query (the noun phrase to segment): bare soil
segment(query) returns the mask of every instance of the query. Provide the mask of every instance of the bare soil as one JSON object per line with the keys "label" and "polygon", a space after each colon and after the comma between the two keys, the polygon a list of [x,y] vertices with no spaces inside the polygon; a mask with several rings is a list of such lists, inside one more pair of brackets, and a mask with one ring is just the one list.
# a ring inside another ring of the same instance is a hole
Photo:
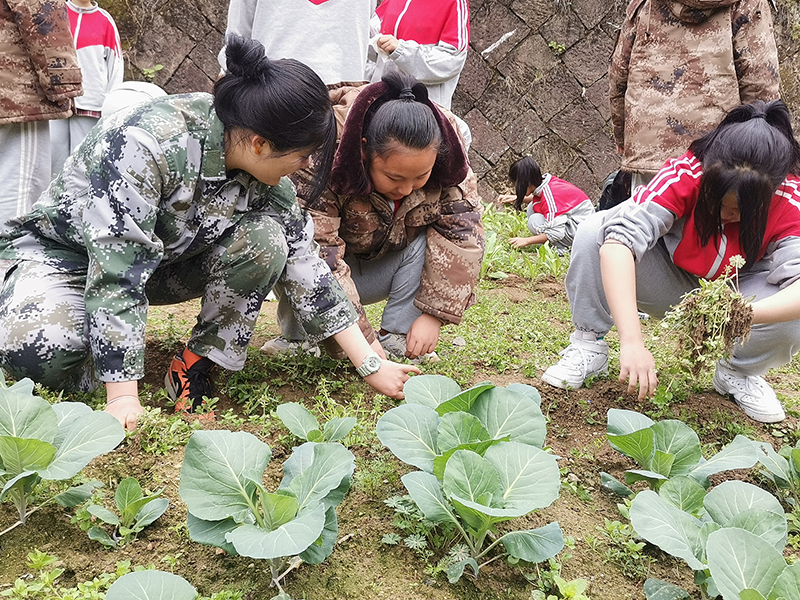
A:
{"label": "bare soil", "polygon": [[[245,590],[245,600],[270,599],[275,592],[266,569],[253,559],[229,556],[216,549],[189,541],[185,527],[186,512],[177,491],[183,449],[160,456],[144,453],[135,433],[114,452],[98,458],[85,470],[86,476],[102,480],[110,491],[125,477],[134,476],[153,489],[163,486],[171,504],[164,516],[141,533],[138,539],[116,550],[106,550],[69,522],[74,511],[50,505],[30,516],[28,523],[0,537],[0,592],[26,573],[25,555],[36,548],[57,556],[64,571],[60,583],[69,587],[105,572],[113,572],[118,560],[170,570],[163,557],[177,557],[174,572],[186,578],[205,596],[225,588]],[[652,406],[627,396],[624,385],[613,379],[597,380],[589,389],[560,390],[518,373],[475,372],[474,383],[486,380],[504,386],[514,382],[528,383],[541,391],[543,412],[549,418],[547,444],[560,457],[566,480],[589,493],[589,501],[565,488],[554,505],[509,525],[517,529],[541,526],[557,519],[565,535],[575,540],[558,558],[564,579],[584,578],[590,582],[588,593],[594,600],[643,599],[642,580],[624,576],[619,566],[606,560],[603,543],[593,548],[586,539],[601,538],[605,520],[623,520],[616,505],[620,500],[599,486],[601,470],[620,478],[631,462],[610,448],[605,438],[606,412],[611,407],[650,410]],[[398,476],[408,469],[395,460],[395,473],[371,486],[355,485],[339,508],[339,542],[332,555],[322,565],[303,565],[288,576],[286,588],[293,598],[328,599],[529,600],[534,585],[523,575],[536,573],[533,566],[510,565],[499,559],[483,569],[477,581],[468,576],[451,586],[442,573],[434,577],[426,572],[424,562],[409,548],[381,544],[381,537],[393,531],[393,512],[382,500],[405,492]],[[717,448],[732,439],[730,423],[753,426],[757,435],[770,440],[771,429],[749,422],[730,401],[711,391],[692,395],[672,409],[696,428],[704,444]],[[566,303],[563,285],[553,278],[535,283],[512,277],[497,288],[480,293],[505,296],[510,303],[524,302],[535,296]],[[646,552],[655,559],[646,575],[670,581],[699,595],[688,566],[648,546]],[[163,372],[177,348],[150,338],[146,358],[147,382],[155,391],[163,385]],[[281,464],[292,448],[281,427],[267,433],[253,429],[273,450],[273,460],[267,473],[268,485],[277,485]],[[273,303],[266,304],[252,346],[256,349],[276,332]],[[796,396],[797,375],[782,372],[768,378],[781,394]],[[315,390],[289,384],[276,388],[283,401],[308,399]],[[377,446],[353,449],[360,460],[394,460],[388,452]],[[176,319],[194,320],[195,305],[159,308],[173,312]],[[15,522],[16,516],[11,504],[0,504],[0,530]],[[238,403],[221,394],[217,411],[240,410]],[[339,362],[330,378],[354,378],[349,368]],[[169,411],[166,400],[153,400],[152,404]],[[785,426],[797,427],[797,419],[791,416]],[[726,475],[747,478],[749,473]],[[365,398],[371,398],[365,385]]]}

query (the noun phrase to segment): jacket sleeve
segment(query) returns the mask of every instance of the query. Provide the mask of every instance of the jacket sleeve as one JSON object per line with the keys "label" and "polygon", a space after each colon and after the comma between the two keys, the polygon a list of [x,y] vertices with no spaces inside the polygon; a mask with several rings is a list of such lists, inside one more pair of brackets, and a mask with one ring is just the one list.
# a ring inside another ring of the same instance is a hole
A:
{"label": "jacket sleeve", "polygon": [[777,49],[774,36],[771,10],[767,0],[745,0],[734,5],[732,16],[734,63],[739,83],[739,93],[742,104],[758,99],[768,101],[779,97],[780,76]]}
{"label": "jacket sleeve", "polygon": [[467,49],[459,50],[450,44],[441,41],[436,44],[422,44],[409,40],[400,40],[397,48],[389,55],[389,59],[395,62],[404,72],[413,73],[418,80],[425,84],[437,84],[449,81],[460,74],[465,64],[467,56]]}
{"label": "jacket sleeve", "polygon": [[314,223],[310,215],[295,203],[286,219],[286,231],[288,250],[286,267],[279,281],[281,292],[286,295],[297,319],[305,331],[310,342],[317,343],[338,333],[356,322],[356,315],[350,301],[331,271],[320,256],[318,244],[314,240]]}
{"label": "jacket sleeve", "polygon": [[427,247],[420,287],[414,302],[417,308],[447,323],[460,324],[465,310],[475,302],[475,290],[478,280],[485,247],[485,234],[481,218],[482,209],[477,191],[477,180],[471,169],[466,180],[458,186],[443,189],[440,196],[441,212],[439,219],[427,227]]}
{"label": "jacket sleeve", "polygon": [[614,138],[618,148],[624,145],[625,119],[625,101],[632,48],[636,38],[636,34],[634,25],[635,13],[628,12],[623,22],[611,60],[609,71],[609,89],[611,116]]}
{"label": "jacket sleeve", "polygon": [[314,225],[314,238],[319,246],[319,255],[323,259],[346,294],[355,309],[360,329],[370,344],[377,338],[374,330],[367,317],[354,282],[350,275],[350,267],[344,260],[346,248],[346,244],[339,234],[341,223],[340,205],[338,196],[327,189],[318,200],[314,203],[314,207],[307,207],[308,212],[312,216]]}
{"label": "jacket sleeve", "polygon": [[60,104],[83,93],[81,73],[77,60],[74,42],[71,34],[66,6],[62,0],[5,0],[13,13],[24,45],[45,95],[52,102]]}
{"label": "jacket sleeve", "polygon": [[115,47],[106,49],[107,54],[106,59],[108,78],[105,93],[107,94],[114,88],[123,82],[124,74],[124,62],[119,34],[118,30],[115,23],[111,20],[110,25],[113,29],[115,41]]}

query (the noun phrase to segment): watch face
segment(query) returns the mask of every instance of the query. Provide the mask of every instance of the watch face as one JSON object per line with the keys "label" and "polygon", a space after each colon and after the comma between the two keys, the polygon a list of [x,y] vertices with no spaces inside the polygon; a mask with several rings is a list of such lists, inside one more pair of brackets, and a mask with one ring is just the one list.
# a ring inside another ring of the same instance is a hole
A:
{"label": "watch face", "polygon": [[371,371],[371,372],[375,372],[379,370],[382,362],[379,356],[370,356],[366,358],[365,363]]}

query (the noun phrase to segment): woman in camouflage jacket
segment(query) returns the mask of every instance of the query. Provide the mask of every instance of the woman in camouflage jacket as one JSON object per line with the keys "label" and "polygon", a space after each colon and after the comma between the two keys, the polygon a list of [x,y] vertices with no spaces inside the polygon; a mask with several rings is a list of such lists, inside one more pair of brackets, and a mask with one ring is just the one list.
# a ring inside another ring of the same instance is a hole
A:
{"label": "woman in camouflage jacket", "polygon": [[[362,331],[378,353],[384,350],[389,357],[436,360],[434,352],[443,323],[460,323],[465,310],[472,305],[484,249],[484,234],[477,185],[450,113],[429,102],[425,86],[410,76],[394,71],[385,74],[382,81],[361,88],[341,87],[331,92],[340,125],[340,137],[328,188],[317,200],[303,198],[302,188],[299,199],[313,217],[317,242],[325,259],[358,311]],[[284,336],[265,344],[265,352],[289,349],[303,337],[284,302],[277,315]],[[379,333],[374,332],[361,306],[387,299]]]}
{"label": "woman in camouflage jacket", "polygon": [[[201,297],[201,309],[186,348],[173,360],[165,382],[178,410],[191,410],[212,393],[209,371],[215,364],[234,371],[242,368],[261,302],[277,281],[282,281],[296,315],[312,340],[334,336],[357,366],[372,351],[359,330],[351,303],[316,252],[311,221],[296,204],[294,185],[284,176],[309,164],[309,155],[319,150],[318,173],[313,182],[317,195],[324,187],[335,141],[335,120],[324,84],[309,68],[294,60],[269,61],[260,43],[232,37],[227,44],[229,72],[216,83],[213,96],[197,93],[160,98],[104,118],[74,153],[31,213],[17,219],[13,231],[0,241],[0,257],[16,259],[0,291],[0,365],[16,378],[26,376],[54,389],[90,388],[97,378],[107,386],[107,410],[131,429],[141,411],[137,383],[144,373],[145,326],[148,304],[168,304]],[[376,390],[400,398],[404,382],[416,368],[383,362],[365,378]]]}

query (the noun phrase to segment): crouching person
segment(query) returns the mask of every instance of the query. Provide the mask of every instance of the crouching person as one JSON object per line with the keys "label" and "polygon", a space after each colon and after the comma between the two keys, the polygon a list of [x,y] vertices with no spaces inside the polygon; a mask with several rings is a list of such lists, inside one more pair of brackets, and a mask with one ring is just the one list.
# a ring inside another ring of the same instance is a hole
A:
{"label": "crouching person", "polygon": [[291,306],[312,339],[334,337],[373,388],[400,399],[404,383],[417,368],[378,360],[358,328],[356,314],[347,297],[317,253],[311,220],[298,208],[293,184],[284,176],[308,165],[310,154],[319,155],[314,194],[324,189],[333,153],[337,126],[325,86],[314,72],[295,60],[267,60],[261,43],[232,36],[227,46],[229,72],[216,83],[213,95],[197,93],[158,98],[101,120],[79,147],[31,212],[10,222],[10,230],[0,241],[0,256],[15,260],[0,289],[0,366],[14,377],[28,377],[52,389],[87,390],[102,382],[107,390],[106,410],[131,430],[142,410],[138,395],[138,381],[144,374],[145,326],[149,304],[170,304],[200,297],[201,307],[187,346],[171,362],[165,383],[178,411],[192,411],[212,392],[211,371],[217,365],[230,370],[242,369],[262,300],[279,280],[292,290]]}

